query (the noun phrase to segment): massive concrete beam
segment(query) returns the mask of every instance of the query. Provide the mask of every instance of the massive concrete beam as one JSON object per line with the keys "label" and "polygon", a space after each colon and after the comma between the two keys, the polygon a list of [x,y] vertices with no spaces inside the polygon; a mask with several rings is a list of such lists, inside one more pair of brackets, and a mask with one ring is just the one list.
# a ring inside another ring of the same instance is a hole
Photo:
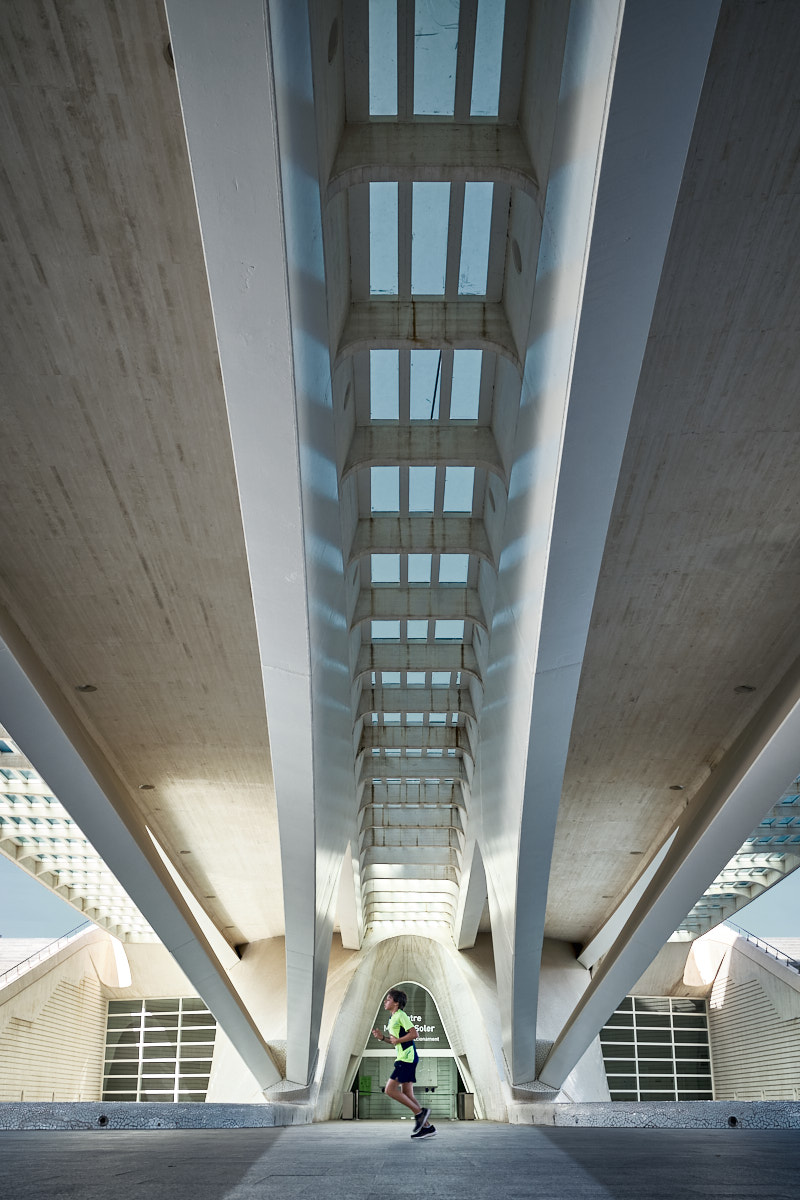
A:
{"label": "massive concrete beam", "polygon": [[800,662],[795,663],[753,721],[719,763],[682,814],[668,852],[636,908],[594,972],[590,984],[552,1048],[540,1075],[541,1081],[559,1088],[615,1007],[642,974],[684,917],[693,897],[701,896],[709,884],[735,853],[764,814],[764,807],[796,777],[800,739]]}
{"label": "massive concrete beam", "polygon": [[474,947],[488,894],[484,867],[478,844],[473,840],[465,848],[461,881],[454,931],[454,939],[458,950]]}
{"label": "massive concrete beam", "polygon": [[367,716],[373,712],[388,712],[392,713],[417,712],[455,713],[474,719],[475,712],[468,688],[411,688],[377,687],[373,689],[365,688],[360,695],[357,708],[356,719]]}
{"label": "massive concrete beam", "polygon": [[358,522],[347,565],[371,553],[457,553],[471,555],[483,560],[496,570],[496,562],[482,519],[454,516],[434,517],[418,515],[407,517],[382,517],[362,518]]}
{"label": "massive concrete beam", "polygon": [[378,726],[368,725],[363,728],[358,750],[368,752],[372,749],[402,749],[407,748],[430,749],[453,749],[460,755],[473,756],[469,733],[465,727],[439,726]]}
{"label": "massive concrete beam", "polygon": [[504,184],[526,191],[538,204],[539,188],[533,166],[518,128],[510,125],[484,124],[465,124],[432,121],[428,122],[368,122],[345,125],[327,188],[327,200],[331,199],[343,189],[372,182],[415,181],[438,182],[491,182]]}
{"label": "massive concrete beam", "polygon": [[368,783],[375,779],[381,780],[398,778],[431,779],[451,779],[466,786],[471,779],[464,758],[434,757],[410,757],[405,755],[389,757],[364,756],[359,775],[360,782]]}
{"label": "massive concrete beam", "polygon": [[[107,761],[88,738],[73,713],[18,632],[4,618],[2,632],[7,641],[0,641],[0,721],[75,821],[178,963],[263,1088],[276,1083],[281,1077],[265,1041],[222,964],[160,860],[142,820]],[[88,916],[92,911],[89,900],[82,905]]]}
{"label": "massive concrete beam", "polygon": [[506,475],[493,432],[487,427],[442,426],[424,422],[408,424],[356,426],[342,473],[342,481],[356,471],[376,465],[459,465],[476,466],[496,475],[507,486]]}
{"label": "massive concrete beam", "polygon": [[460,673],[481,682],[482,674],[475,652],[470,644],[392,643],[371,642],[363,645],[359,652],[353,678],[357,680],[374,672],[417,672],[434,671]]}
{"label": "massive concrete beam", "polygon": [[353,303],[346,321],[336,358],[336,367],[348,356],[372,349],[482,349],[506,357],[521,372],[520,358],[502,304],[472,299],[446,300],[431,299],[401,300],[384,298]]}
{"label": "massive concrete beam", "polygon": [[350,624],[351,629],[362,623],[373,620],[432,619],[462,619],[473,623],[488,631],[488,623],[480,597],[475,588],[441,586],[400,588],[394,587],[361,589]]}
{"label": "massive concrete beam", "polygon": [[491,811],[484,805],[482,846],[489,890],[505,1049],[512,1083],[523,1084],[536,1078],[536,1008],[552,848],[579,678],[599,572],[632,409],[680,183],[719,7],[717,0],[676,7],[648,0],[624,7],[618,0],[599,0],[596,4],[571,6],[553,157],[559,164],[559,188],[548,188],[538,278],[535,292],[506,528],[507,550],[502,554],[474,794],[492,799]]}
{"label": "massive concrete beam", "polygon": [[258,639],[280,830],[285,919],[288,999],[287,1077],[305,1086],[313,1075],[342,857],[351,834],[354,800],[345,591],[341,558],[318,168],[307,5],[288,0],[242,0],[231,6],[223,0],[167,0],[166,4],[205,256],[238,483]]}

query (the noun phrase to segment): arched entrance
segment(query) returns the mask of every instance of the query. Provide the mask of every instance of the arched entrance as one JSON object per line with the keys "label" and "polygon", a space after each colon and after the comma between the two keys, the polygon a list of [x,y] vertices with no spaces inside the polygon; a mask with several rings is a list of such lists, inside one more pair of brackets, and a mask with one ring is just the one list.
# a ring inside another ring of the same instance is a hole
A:
{"label": "arched entrance", "polygon": [[[408,997],[406,1012],[418,1031],[417,1048],[420,1058],[417,1067],[415,1093],[424,1105],[431,1108],[432,1119],[456,1119],[456,1095],[464,1089],[450,1044],[433,998],[423,986],[406,980],[391,986],[405,992]],[[370,1035],[355,1080],[358,1096],[358,1115],[360,1119],[412,1119],[407,1109],[385,1096],[383,1090],[392,1072],[395,1059],[395,1050],[386,1047]],[[386,1030],[387,1016],[381,1000],[373,1025],[380,1030]]]}

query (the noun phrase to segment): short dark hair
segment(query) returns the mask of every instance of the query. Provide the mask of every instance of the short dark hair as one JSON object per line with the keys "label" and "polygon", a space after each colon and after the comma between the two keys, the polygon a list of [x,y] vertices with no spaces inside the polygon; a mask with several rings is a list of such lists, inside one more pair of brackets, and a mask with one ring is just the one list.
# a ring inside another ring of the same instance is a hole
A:
{"label": "short dark hair", "polygon": [[390,989],[387,994],[391,997],[394,1002],[397,1003],[400,1009],[405,1010],[407,1003],[407,997],[406,993],[398,989]]}

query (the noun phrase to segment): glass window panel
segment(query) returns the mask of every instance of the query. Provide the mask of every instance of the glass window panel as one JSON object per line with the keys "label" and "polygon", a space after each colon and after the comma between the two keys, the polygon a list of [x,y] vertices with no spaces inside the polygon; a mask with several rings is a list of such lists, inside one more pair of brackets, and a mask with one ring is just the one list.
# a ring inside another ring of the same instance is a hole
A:
{"label": "glass window panel", "polygon": [[130,1015],[135,1014],[139,1016],[142,1010],[142,1005],[141,1001],[133,1001],[124,1000],[122,1001],[109,1001],[108,1011],[109,1016],[123,1014]]}
{"label": "glass window panel", "polygon": [[397,420],[399,416],[399,350],[370,350],[370,417],[374,420]]}
{"label": "glass window panel", "polygon": [[399,640],[400,634],[400,620],[373,620],[371,623],[371,636],[373,640]]}
{"label": "glass window panel", "polygon": [[107,1036],[107,1043],[109,1046],[138,1044],[141,1035],[138,1030],[133,1030],[115,1031],[109,1030]]}
{"label": "glass window panel", "polygon": [[459,295],[486,295],[493,192],[493,183],[466,182],[462,231],[461,257],[459,272]]}
{"label": "glass window panel", "polygon": [[407,636],[409,640],[426,640],[428,635],[428,620],[408,620],[406,624],[407,632]]}
{"label": "glass window panel", "polygon": [[423,713],[419,712],[408,712],[406,715],[408,725],[422,725],[423,721]]}
{"label": "glass window panel", "polygon": [[143,1037],[144,1043],[167,1045],[177,1043],[178,1033],[177,1029],[172,1030],[149,1030],[144,1033]]}
{"label": "glass window panel", "polygon": [[150,999],[145,1002],[145,1007],[148,1014],[163,1013],[173,1013],[178,1014],[180,1003],[179,999]]}
{"label": "glass window panel", "polygon": [[437,415],[438,403],[434,405],[435,392],[438,398],[437,375],[439,371],[440,352],[436,350],[410,350],[410,405],[409,412],[411,420],[430,420],[432,411]]}
{"label": "glass window panel", "polygon": [[386,725],[399,725],[401,721],[401,716],[400,712],[384,712],[383,720]]}
{"label": "glass window panel", "polygon": [[478,0],[470,116],[497,116],[498,112],[505,10],[504,0]]}
{"label": "glass window panel", "polygon": [[624,1013],[616,1012],[608,1018],[607,1026],[611,1027],[620,1026],[632,1026],[633,1022],[633,1018],[631,1013]]}
{"label": "glass window panel", "polygon": [[677,1027],[674,1032],[674,1039],[676,1044],[680,1043],[698,1046],[708,1046],[708,1041],[707,1032],[704,1030],[684,1030]]}
{"label": "glass window panel", "polygon": [[636,1091],[620,1091],[614,1090],[610,1092],[610,1100],[617,1102],[634,1102],[638,1100],[638,1095]]}
{"label": "glass window panel", "polygon": [[680,1088],[677,1093],[679,1100],[713,1100],[713,1094],[711,1090],[705,1090],[691,1091]]}
{"label": "glass window panel", "polygon": [[658,1075],[645,1073],[640,1070],[640,1078],[639,1087],[642,1092],[653,1090],[666,1090],[675,1087],[675,1080],[669,1075]]}
{"label": "glass window panel", "polygon": [[635,1058],[635,1049],[633,1045],[621,1044],[614,1044],[616,1045],[604,1047],[604,1060],[610,1064],[613,1060],[626,1060]]}
{"label": "glass window panel", "polygon": [[463,640],[464,634],[464,620],[440,619],[435,621],[435,638],[442,640]]}
{"label": "glass window panel", "polygon": [[668,997],[637,997],[633,997],[634,1005],[634,1009],[638,1012],[646,1012],[669,1013],[670,1009],[670,1002]]}
{"label": "glass window panel", "polygon": [[429,584],[431,577],[431,554],[412,553],[408,555],[408,582],[411,584]]}
{"label": "glass window panel", "polygon": [[429,725],[445,725],[447,722],[447,713],[441,712],[431,712],[429,715]]}
{"label": "glass window panel", "polygon": [[469,558],[468,554],[455,554],[448,553],[440,555],[439,572],[439,584],[455,584],[466,585],[468,580]]}
{"label": "glass window panel", "polygon": [[478,420],[482,356],[483,352],[479,350],[455,350],[453,354],[453,369],[450,408],[450,419],[455,420]]}
{"label": "glass window panel", "polygon": [[399,511],[399,466],[375,466],[370,468],[371,496],[371,512],[391,512],[395,513]]}
{"label": "glass window panel", "polygon": [[423,687],[425,684],[425,673],[418,671],[410,671],[406,673],[406,682],[408,687]]}
{"label": "glass window panel", "polygon": [[399,583],[400,575],[400,554],[371,554],[371,580],[372,584],[381,583]]}
{"label": "glass window panel", "polygon": [[200,1028],[196,1029],[188,1028],[183,1028],[181,1035],[181,1044],[188,1042],[207,1042],[213,1039],[214,1031],[207,1028]]}
{"label": "glass window panel", "polygon": [[431,676],[432,687],[449,687],[451,682],[451,671],[432,671]]}
{"label": "glass window panel", "polygon": [[399,687],[401,681],[400,672],[395,672],[383,671],[381,674],[381,685],[384,687]]}
{"label": "glass window panel", "polygon": [[676,1096],[675,1090],[653,1091],[646,1091],[642,1088],[640,1096],[642,1102],[667,1101],[673,1101]]}
{"label": "glass window panel", "polygon": [[434,508],[436,476],[436,466],[410,466],[409,471],[409,512],[433,512]]}
{"label": "glass window panel", "polygon": [[632,1090],[636,1088],[637,1084],[636,1076],[624,1075],[625,1074],[615,1075],[609,1074],[608,1079],[610,1087],[617,1089],[625,1089]]}
{"label": "glass window panel", "polygon": [[472,512],[475,467],[470,467],[448,465],[445,470],[445,477],[444,500],[443,508],[445,512],[459,512],[468,513]]}
{"label": "glass window panel", "polygon": [[396,0],[369,0],[369,115],[397,115],[397,17]]}
{"label": "glass window panel", "polygon": [[132,1091],[135,1099],[135,1089],[130,1080],[126,1078],[114,1079],[108,1078],[104,1084],[104,1091],[116,1093]]}
{"label": "glass window panel", "polygon": [[616,1042],[632,1042],[633,1036],[633,1031],[629,1028],[611,1028],[607,1027],[603,1029],[601,1037],[604,1045]]}
{"label": "glass window panel", "polygon": [[370,237],[370,294],[397,295],[398,289],[398,183],[369,183]]}
{"label": "glass window panel", "polygon": [[[443,295],[445,290],[449,213],[450,183],[414,182],[412,186],[412,242],[411,287],[412,294],[423,295]],[[395,228],[394,254],[396,272],[397,246],[397,233]],[[395,213],[396,209],[396,185],[379,185],[395,187]]]}
{"label": "glass window panel", "polygon": [[177,1012],[174,1014],[162,1014],[152,1015],[148,1013],[145,1017],[145,1028],[149,1030],[170,1029],[177,1029],[179,1020]]}
{"label": "glass window panel", "polygon": [[414,80],[414,114],[453,115],[454,109],[459,11],[459,0],[416,0],[415,9]]}
{"label": "glass window panel", "polygon": [[205,1102],[206,1096],[206,1092],[193,1092],[180,1090],[179,1099],[181,1103],[201,1103]]}

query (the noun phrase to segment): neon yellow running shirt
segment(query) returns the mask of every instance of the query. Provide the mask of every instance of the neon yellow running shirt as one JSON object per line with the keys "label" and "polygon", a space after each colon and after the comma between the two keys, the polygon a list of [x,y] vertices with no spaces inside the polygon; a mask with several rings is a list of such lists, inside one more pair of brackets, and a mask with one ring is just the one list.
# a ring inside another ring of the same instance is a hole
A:
{"label": "neon yellow running shirt", "polygon": [[[387,1027],[389,1035],[400,1037],[412,1027],[412,1022],[404,1011],[399,1009],[390,1017]],[[409,1062],[414,1062],[413,1038],[410,1042],[396,1044],[396,1061]]]}

